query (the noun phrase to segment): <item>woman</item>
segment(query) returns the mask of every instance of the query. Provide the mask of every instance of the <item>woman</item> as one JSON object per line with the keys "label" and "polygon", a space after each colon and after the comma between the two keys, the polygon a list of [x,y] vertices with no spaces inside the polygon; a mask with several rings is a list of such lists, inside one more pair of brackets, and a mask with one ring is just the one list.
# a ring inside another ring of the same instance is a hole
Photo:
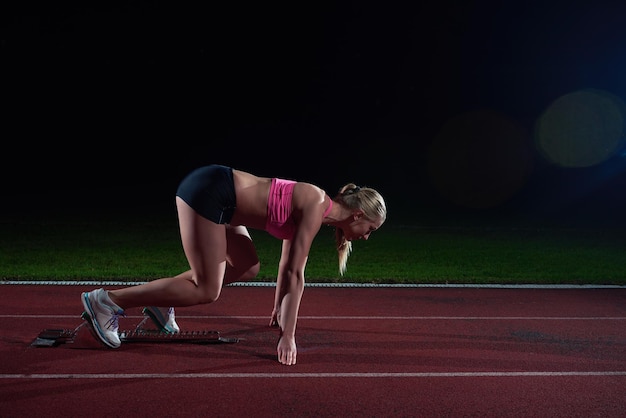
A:
{"label": "woman", "polygon": [[156,280],[137,286],[107,291],[100,289],[82,294],[82,303],[99,338],[109,347],[119,348],[118,318],[128,308],[146,306],[145,311],[166,331],[175,332],[179,330],[172,307],[211,303],[217,300],[224,284],[252,279],[259,273],[260,264],[247,227],[266,231],[283,242],[279,264],[274,306],[269,325],[281,327],[277,350],[278,362],[287,365],[295,365],[297,352],[295,337],[297,317],[305,280],[304,273],[309,252],[314,238],[323,224],[335,227],[340,275],[345,272],[347,260],[353,239],[366,239],[386,221],[386,205],[381,195],[373,189],[347,183],[332,200],[321,188],[308,183],[262,177],[221,165],[210,165],[193,170],[179,185],[176,195],[176,202],[183,248],[191,269],[174,277]]}

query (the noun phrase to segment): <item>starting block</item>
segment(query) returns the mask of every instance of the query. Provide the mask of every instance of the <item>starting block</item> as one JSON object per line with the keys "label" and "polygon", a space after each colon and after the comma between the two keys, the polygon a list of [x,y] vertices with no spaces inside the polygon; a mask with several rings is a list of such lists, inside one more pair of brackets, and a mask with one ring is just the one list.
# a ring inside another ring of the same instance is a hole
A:
{"label": "starting block", "polygon": [[[205,344],[228,343],[236,343],[240,339],[222,337],[218,331],[183,331],[176,333],[169,333],[161,330],[156,327],[150,327],[150,319],[147,315],[133,330],[119,331],[119,336],[122,343],[186,343]],[[96,348],[106,346],[96,334],[92,326],[88,312],[82,312],[83,322],[74,329],[43,329],[30,345],[36,347],[55,347],[63,345],[74,348]]]}

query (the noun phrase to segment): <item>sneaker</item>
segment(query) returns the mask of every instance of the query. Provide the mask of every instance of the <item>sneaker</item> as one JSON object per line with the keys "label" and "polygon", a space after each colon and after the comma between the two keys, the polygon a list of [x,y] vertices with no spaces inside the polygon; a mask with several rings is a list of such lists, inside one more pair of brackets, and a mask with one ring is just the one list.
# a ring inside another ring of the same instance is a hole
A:
{"label": "sneaker", "polygon": [[165,308],[160,307],[148,306],[143,309],[143,314],[149,316],[152,320],[162,332],[171,333],[177,333],[181,331],[178,325],[175,320],[175,312],[173,307]]}
{"label": "sneaker", "polygon": [[123,309],[113,303],[105,290],[101,288],[90,292],[86,292],[82,293],[82,302],[85,310],[89,315],[89,319],[96,334],[104,344],[112,348],[118,348],[121,344],[118,332],[118,322],[119,316],[125,316]]}

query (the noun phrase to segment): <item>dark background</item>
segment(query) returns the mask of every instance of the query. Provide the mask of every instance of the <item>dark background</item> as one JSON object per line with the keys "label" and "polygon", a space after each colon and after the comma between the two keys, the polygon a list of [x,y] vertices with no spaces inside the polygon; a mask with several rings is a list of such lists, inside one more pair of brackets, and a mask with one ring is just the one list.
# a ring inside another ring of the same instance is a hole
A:
{"label": "dark background", "polygon": [[447,0],[438,2],[200,2],[191,5],[162,1],[2,5],[2,122],[2,210],[41,213],[120,209],[173,212],[175,186],[188,171],[202,164],[221,163],[263,175],[307,180],[324,187],[331,196],[347,181],[378,188],[387,200],[390,218],[405,218],[417,223],[446,218],[523,219],[620,224],[626,207],[626,161],[623,148],[613,151],[606,161],[585,167],[563,167],[549,160],[537,149],[534,133],[543,111],[559,97],[583,89],[595,89],[626,99],[626,8],[622,2],[512,2]]}

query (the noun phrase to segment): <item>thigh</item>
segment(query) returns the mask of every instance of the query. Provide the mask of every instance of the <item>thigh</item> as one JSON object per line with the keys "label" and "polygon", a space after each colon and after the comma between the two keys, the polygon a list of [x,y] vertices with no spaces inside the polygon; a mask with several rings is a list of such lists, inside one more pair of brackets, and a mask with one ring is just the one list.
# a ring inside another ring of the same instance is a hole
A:
{"label": "thigh", "polygon": [[180,231],[183,248],[192,272],[192,279],[198,287],[209,287],[213,289],[221,288],[226,267],[227,252],[226,225],[217,224],[201,216],[177,196],[176,201],[178,212]]}

